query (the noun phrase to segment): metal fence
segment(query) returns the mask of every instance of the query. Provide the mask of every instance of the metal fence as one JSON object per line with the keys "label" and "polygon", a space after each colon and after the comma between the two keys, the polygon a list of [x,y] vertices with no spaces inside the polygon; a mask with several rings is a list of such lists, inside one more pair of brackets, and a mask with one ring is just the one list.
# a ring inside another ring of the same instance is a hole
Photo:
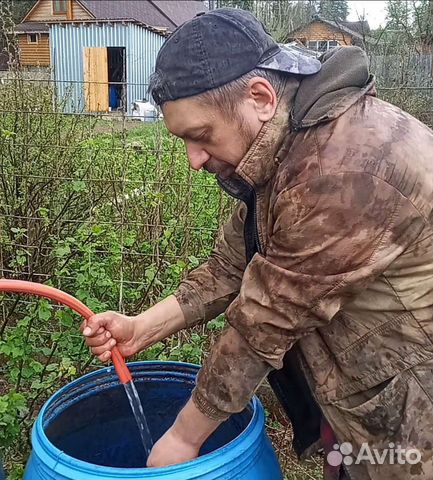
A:
{"label": "metal fence", "polygon": [[376,75],[380,84],[389,87],[393,86],[396,87],[402,86],[416,88],[433,87],[433,56],[426,54],[416,54],[412,53],[407,55],[399,55],[395,54],[389,55],[370,55],[370,66]]}
{"label": "metal fence", "polygon": [[[209,255],[221,222],[231,207],[210,175],[190,171],[182,142],[168,135],[160,120],[148,124],[122,110],[94,115],[87,112],[64,113],[65,102],[56,103],[58,85],[50,80],[33,80],[18,72],[0,81],[0,277],[12,278],[46,283],[74,295],[96,312],[114,310],[132,314],[143,310],[173,292],[187,269],[195,267]],[[26,395],[19,411],[11,409],[10,422],[0,435],[0,456],[6,459],[10,471],[13,461],[22,465],[28,452],[29,429],[42,401],[65,382],[100,364],[90,354],[79,331],[80,319],[65,309],[36,298],[0,294],[0,398],[14,391]],[[202,345],[206,340],[199,327],[194,334],[183,333],[155,346],[139,357],[201,361]],[[11,401],[17,397],[4,397],[3,401]]]}
{"label": "metal fence", "polygon": [[431,53],[427,54],[422,54],[418,53],[409,47],[407,50],[399,53],[387,54],[369,54],[370,68],[376,77],[378,94],[381,98],[397,105],[410,113],[431,127],[433,127],[433,56]]}

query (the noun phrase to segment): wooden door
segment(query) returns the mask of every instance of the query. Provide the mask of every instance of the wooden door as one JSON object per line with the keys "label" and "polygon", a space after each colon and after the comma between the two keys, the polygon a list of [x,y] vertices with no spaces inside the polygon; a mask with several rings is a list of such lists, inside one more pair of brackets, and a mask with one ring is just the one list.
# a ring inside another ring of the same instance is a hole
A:
{"label": "wooden door", "polygon": [[89,112],[107,112],[109,109],[109,97],[108,74],[108,61],[107,48],[85,47],[84,50],[84,89],[86,110]]}

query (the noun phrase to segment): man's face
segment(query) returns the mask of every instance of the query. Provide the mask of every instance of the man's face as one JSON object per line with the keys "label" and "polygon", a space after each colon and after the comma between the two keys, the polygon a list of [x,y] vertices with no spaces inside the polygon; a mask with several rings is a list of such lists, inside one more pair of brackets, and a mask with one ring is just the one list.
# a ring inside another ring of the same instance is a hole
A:
{"label": "man's face", "polygon": [[224,180],[232,174],[250,147],[257,135],[263,123],[258,116],[253,102],[247,99],[239,103],[236,118],[227,118],[218,108],[200,103],[199,97],[192,97],[166,102],[162,108],[166,125],[170,132],[184,140],[190,165],[193,169],[198,170],[202,168],[211,173],[217,175]]}

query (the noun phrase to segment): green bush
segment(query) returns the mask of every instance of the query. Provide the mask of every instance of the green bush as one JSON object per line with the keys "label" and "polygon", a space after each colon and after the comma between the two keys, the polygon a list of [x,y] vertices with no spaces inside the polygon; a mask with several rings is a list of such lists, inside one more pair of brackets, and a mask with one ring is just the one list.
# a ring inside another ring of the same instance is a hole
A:
{"label": "green bush", "polygon": [[[51,86],[18,80],[0,86],[0,266],[2,276],[46,283],[73,294],[95,312],[111,309],[134,314],[172,293],[187,270],[196,266],[209,255],[221,220],[231,208],[230,203],[221,193],[211,175],[190,171],[182,143],[168,135],[162,123],[151,125],[130,122],[119,133],[116,121],[79,115],[64,115],[61,104],[53,105]],[[74,313],[47,301],[23,296],[3,295],[0,299],[2,314],[0,320],[0,365],[2,382],[0,386],[0,448],[6,452],[6,463],[12,475],[18,478],[29,451],[29,430],[43,402],[61,386],[100,364],[92,358],[79,332],[80,318]],[[136,358],[181,360],[199,363],[207,337],[202,329],[159,342]]]}

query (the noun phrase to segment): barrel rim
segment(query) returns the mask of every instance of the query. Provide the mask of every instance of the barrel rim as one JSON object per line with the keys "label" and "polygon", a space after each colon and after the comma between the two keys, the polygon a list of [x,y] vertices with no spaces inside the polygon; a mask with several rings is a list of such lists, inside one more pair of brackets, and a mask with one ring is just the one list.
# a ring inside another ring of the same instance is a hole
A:
{"label": "barrel rim", "polygon": [[[193,467],[199,466],[206,472],[205,466],[209,464],[209,471],[214,470],[212,459],[218,458],[220,466],[226,465],[236,460],[240,462],[243,454],[248,450],[250,456],[255,445],[256,449],[261,442],[262,426],[264,422],[264,410],[258,398],[254,396],[249,404],[252,409],[251,419],[242,432],[229,442],[218,449],[187,462],[165,467],[151,467],[133,468],[115,467],[99,465],[77,459],[60,450],[49,440],[44,431],[43,420],[45,414],[51,403],[71,388],[104,372],[109,373],[115,370],[113,366],[101,368],[82,376],[66,385],[53,394],[44,404],[34,425],[32,433],[33,452],[39,457],[39,448],[54,461],[56,467],[61,465],[85,473],[97,475],[97,472],[116,478],[116,475],[122,474],[122,478],[149,478],[166,474],[180,473]],[[192,363],[171,361],[137,361],[128,363],[130,367],[148,365],[178,366],[192,367],[198,371],[201,366]]]}

